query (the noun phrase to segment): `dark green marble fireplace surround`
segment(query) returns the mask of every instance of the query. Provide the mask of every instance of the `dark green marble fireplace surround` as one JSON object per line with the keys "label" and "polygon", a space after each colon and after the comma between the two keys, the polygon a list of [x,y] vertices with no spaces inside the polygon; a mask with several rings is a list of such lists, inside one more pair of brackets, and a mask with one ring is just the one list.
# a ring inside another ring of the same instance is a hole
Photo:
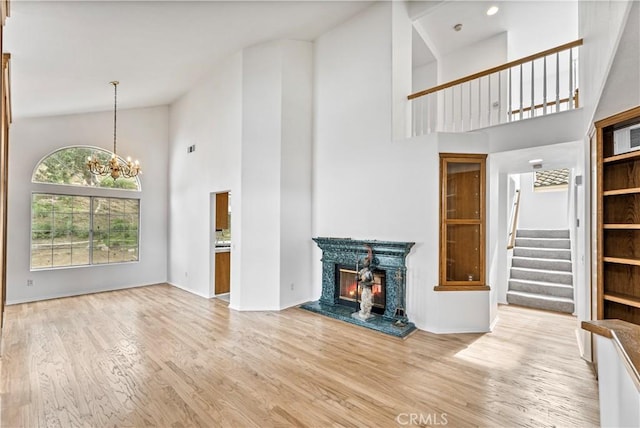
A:
{"label": "dark green marble fireplace surround", "polygon": [[[359,240],[344,238],[317,237],[313,239],[323,251],[322,262],[322,293],[319,300],[301,305],[302,308],[330,317],[399,337],[405,337],[415,329],[415,325],[406,318],[406,258],[414,244],[413,242],[402,242],[367,240]],[[355,269],[357,262],[361,266],[364,259],[367,255],[367,246],[371,247],[373,254],[373,263],[376,269],[385,271],[385,307],[383,315],[376,315],[373,319],[366,321],[351,317],[354,308],[339,303],[339,284],[336,284],[338,266],[351,266]]]}

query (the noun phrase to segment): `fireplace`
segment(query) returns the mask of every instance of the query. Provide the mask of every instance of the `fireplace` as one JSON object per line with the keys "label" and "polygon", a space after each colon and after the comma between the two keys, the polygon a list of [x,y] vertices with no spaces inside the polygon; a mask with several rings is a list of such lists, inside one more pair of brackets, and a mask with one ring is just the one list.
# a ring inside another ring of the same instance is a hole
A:
{"label": "fireplace", "polygon": [[[376,330],[399,337],[406,337],[416,326],[408,320],[406,313],[406,277],[407,269],[405,261],[414,243],[370,240],[356,240],[348,238],[333,238],[319,237],[313,239],[322,250],[322,293],[318,301],[305,303],[301,307],[310,311]],[[363,261],[370,256],[372,278],[370,286],[372,298],[371,317],[362,318],[354,317],[361,301],[362,285],[358,287],[356,283],[356,272],[363,267]]]}
{"label": "fireplace", "polygon": [[[337,278],[336,280],[339,285],[335,289],[338,294],[338,303],[356,308],[358,304],[361,300],[362,288],[356,281],[356,270],[343,265],[336,268]],[[386,273],[384,270],[375,269],[373,276],[372,292],[373,298],[373,307],[372,312],[380,314],[384,314],[386,295],[385,283]]]}

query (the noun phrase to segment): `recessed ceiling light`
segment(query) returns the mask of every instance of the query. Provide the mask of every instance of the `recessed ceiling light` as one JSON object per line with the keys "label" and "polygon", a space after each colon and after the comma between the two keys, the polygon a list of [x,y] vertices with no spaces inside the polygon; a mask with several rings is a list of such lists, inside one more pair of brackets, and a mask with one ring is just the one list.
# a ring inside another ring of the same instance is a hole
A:
{"label": "recessed ceiling light", "polygon": [[499,11],[499,7],[495,6],[491,6],[486,12],[487,15],[490,16],[494,15]]}
{"label": "recessed ceiling light", "polygon": [[533,159],[528,161],[530,162],[528,163],[533,164],[537,164],[542,163],[543,159]]}
{"label": "recessed ceiling light", "polygon": [[463,27],[461,23],[459,23],[455,25],[454,24],[453,29],[457,32],[461,31],[462,27]]}

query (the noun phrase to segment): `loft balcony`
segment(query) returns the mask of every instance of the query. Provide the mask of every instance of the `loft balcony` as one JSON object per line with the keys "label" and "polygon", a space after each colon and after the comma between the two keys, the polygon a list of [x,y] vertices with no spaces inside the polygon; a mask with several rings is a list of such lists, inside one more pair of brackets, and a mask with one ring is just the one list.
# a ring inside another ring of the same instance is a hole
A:
{"label": "loft balcony", "polygon": [[578,68],[579,50],[584,41],[580,39],[553,48],[412,94],[407,97],[411,104],[412,120],[411,132],[413,136],[417,136],[439,132],[466,132],[577,109],[580,105]]}

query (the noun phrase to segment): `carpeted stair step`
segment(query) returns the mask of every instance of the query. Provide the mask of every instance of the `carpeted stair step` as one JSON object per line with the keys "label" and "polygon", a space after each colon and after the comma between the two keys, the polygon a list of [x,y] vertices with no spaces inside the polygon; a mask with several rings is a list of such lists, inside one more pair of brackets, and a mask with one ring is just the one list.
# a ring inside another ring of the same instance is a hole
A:
{"label": "carpeted stair step", "polygon": [[519,279],[536,281],[570,285],[574,282],[572,280],[573,276],[571,272],[565,272],[549,270],[533,269],[518,267],[511,267],[511,279]]}
{"label": "carpeted stair step", "polygon": [[574,303],[572,299],[552,296],[545,296],[526,292],[516,291],[507,291],[507,302],[511,304],[546,310],[561,312],[572,314],[574,311]]}
{"label": "carpeted stair step", "polygon": [[534,229],[536,230],[528,229],[518,229],[516,233],[517,238],[521,237],[526,238],[558,238],[569,239],[570,237],[569,230],[555,230],[557,229],[550,230],[546,230]]}
{"label": "carpeted stair step", "polygon": [[515,247],[551,248],[558,249],[570,249],[570,240],[563,238],[541,238],[517,237],[515,241]]}
{"label": "carpeted stair step", "polygon": [[515,247],[513,251],[513,257],[526,257],[537,258],[554,259],[571,260],[571,250],[569,249],[540,248],[529,247]]}
{"label": "carpeted stair step", "polygon": [[530,293],[542,295],[573,299],[573,287],[570,285],[545,282],[539,281],[516,279],[510,279],[508,288],[510,291],[514,291]]}
{"label": "carpeted stair step", "polygon": [[570,272],[572,271],[571,261],[541,258],[521,257],[514,257],[512,259],[512,266],[533,269],[546,270]]}

